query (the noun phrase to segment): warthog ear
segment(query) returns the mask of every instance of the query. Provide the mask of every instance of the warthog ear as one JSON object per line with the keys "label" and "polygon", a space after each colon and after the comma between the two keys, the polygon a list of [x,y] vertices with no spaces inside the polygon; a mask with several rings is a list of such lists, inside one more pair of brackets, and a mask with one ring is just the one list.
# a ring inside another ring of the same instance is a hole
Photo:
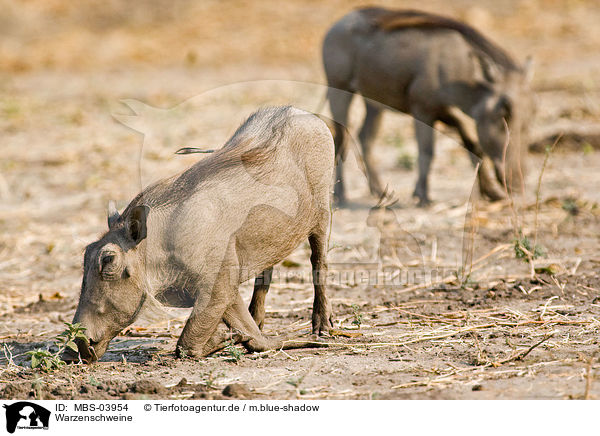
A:
{"label": "warthog ear", "polygon": [[108,204],[108,218],[107,218],[109,230],[112,229],[118,220],[120,216],[116,207],[115,201],[111,200],[110,200]]}
{"label": "warthog ear", "polygon": [[147,237],[147,217],[150,211],[149,207],[145,205],[140,205],[142,206],[137,206],[132,209],[129,215],[127,228],[128,236],[136,245]]}
{"label": "warthog ear", "polygon": [[479,59],[482,70],[483,75],[485,79],[489,82],[494,83],[501,82],[502,76],[500,69],[492,59],[486,55],[480,55]]}

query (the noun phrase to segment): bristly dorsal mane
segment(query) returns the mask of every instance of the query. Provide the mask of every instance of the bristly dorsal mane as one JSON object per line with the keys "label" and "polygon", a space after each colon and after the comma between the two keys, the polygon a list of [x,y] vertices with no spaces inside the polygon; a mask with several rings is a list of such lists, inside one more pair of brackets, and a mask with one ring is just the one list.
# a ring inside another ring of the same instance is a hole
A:
{"label": "bristly dorsal mane", "polygon": [[121,216],[126,216],[132,207],[143,204],[155,208],[169,205],[185,199],[194,193],[198,184],[208,177],[214,176],[220,172],[231,170],[243,171],[258,178],[262,176],[260,168],[272,160],[279,142],[284,135],[289,120],[293,113],[293,109],[290,105],[281,107],[267,107],[259,109],[248,117],[240,126],[225,145],[180,174],[157,182],[144,189],[130,204]]}
{"label": "bristly dorsal mane", "polygon": [[385,31],[392,31],[407,28],[442,28],[454,30],[464,36],[467,41],[487,55],[495,62],[506,69],[513,70],[518,70],[520,69],[513,59],[501,48],[486,38],[477,30],[465,24],[453,19],[446,17],[414,10],[390,10],[382,8],[372,7],[368,8],[360,9],[360,12],[368,18],[377,27]]}

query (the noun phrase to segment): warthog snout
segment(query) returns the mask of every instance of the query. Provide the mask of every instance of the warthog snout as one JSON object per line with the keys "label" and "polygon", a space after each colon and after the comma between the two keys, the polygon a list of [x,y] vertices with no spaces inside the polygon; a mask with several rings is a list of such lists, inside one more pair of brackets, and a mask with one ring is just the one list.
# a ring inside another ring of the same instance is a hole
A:
{"label": "warthog snout", "polygon": [[85,340],[81,339],[76,339],[75,342],[78,348],[77,352],[69,348],[64,351],[62,358],[65,362],[72,363],[78,363],[80,359],[84,363],[91,363],[97,361],[98,359],[95,349],[95,347],[99,344],[90,340],[89,342]]}

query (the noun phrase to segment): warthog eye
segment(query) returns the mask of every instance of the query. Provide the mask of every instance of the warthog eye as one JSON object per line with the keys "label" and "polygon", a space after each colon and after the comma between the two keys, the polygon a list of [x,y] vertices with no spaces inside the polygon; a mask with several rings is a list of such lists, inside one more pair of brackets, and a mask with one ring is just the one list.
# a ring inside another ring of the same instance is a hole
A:
{"label": "warthog eye", "polygon": [[105,270],[103,269],[109,264],[113,262],[115,258],[115,255],[106,255],[101,258],[101,270]]}
{"label": "warthog eye", "polygon": [[97,267],[103,280],[118,280],[121,276],[124,266],[125,268],[123,255],[119,247],[115,244],[108,244],[104,247],[103,247],[98,255],[97,262]]}

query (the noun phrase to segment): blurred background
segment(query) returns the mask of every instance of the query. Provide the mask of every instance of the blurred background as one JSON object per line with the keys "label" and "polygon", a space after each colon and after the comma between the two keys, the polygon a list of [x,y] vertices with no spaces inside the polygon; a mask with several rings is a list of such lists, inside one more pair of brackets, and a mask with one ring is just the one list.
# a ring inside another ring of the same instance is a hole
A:
{"label": "blurred background", "polygon": [[[136,99],[154,107],[167,109],[216,88],[249,80],[276,79],[325,84],[320,52],[323,34],[336,20],[365,1],[230,1],[144,0],[133,2],[117,0],[90,0],[75,2],[60,0],[0,0],[0,131],[2,147],[0,162],[0,262],[6,290],[35,296],[40,289],[63,287],[77,293],[80,263],[78,252],[104,228],[106,202],[114,197],[122,208],[141,189],[140,160],[151,179],[186,168],[197,156],[173,158],[173,151],[180,146],[217,147],[248,113],[266,101],[261,95],[235,87],[214,97],[215,106],[205,105],[181,122],[168,119],[167,128],[179,134],[140,154],[143,136],[117,122],[112,114],[133,114],[119,101],[124,98]],[[540,104],[534,130],[555,129],[561,125],[594,126],[600,115],[600,9],[596,0],[551,0],[415,1],[378,1],[383,6],[422,9],[467,21],[521,61],[531,54],[535,63],[534,87]],[[416,175],[414,168],[416,152],[410,117],[387,112],[376,146],[382,171],[387,174],[400,198],[408,202]],[[471,190],[462,173],[471,171],[466,153],[453,141],[442,141],[432,172],[433,198],[464,202]],[[547,181],[557,195],[586,195],[599,199],[584,186],[594,186],[596,172],[581,170],[592,163],[596,144],[590,139],[559,165],[556,180]],[[364,180],[355,165],[350,181],[350,197],[362,197],[366,205],[371,201]],[[350,130],[357,128],[363,112],[362,104],[355,101]],[[315,106],[324,94],[301,89]],[[219,125],[223,131],[210,137],[211,126]],[[541,165],[539,154],[531,167]],[[32,274],[48,280],[31,280]],[[66,268],[71,274],[55,274]],[[538,174],[532,171],[533,186]]]}
{"label": "blurred background", "polygon": [[[1,290],[9,295],[2,305],[10,311],[13,299],[35,298],[40,291],[54,292],[58,287],[76,296],[79,284],[80,252],[105,227],[105,209],[108,199],[116,199],[121,208],[141,189],[140,171],[145,182],[179,171],[194,162],[198,156],[174,158],[173,151],[181,146],[218,147],[248,113],[267,101],[264,91],[241,88],[236,83],[264,79],[292,80],[325,84],[320,52],[323,36],[331,24],[364,1],[230,1],[144,0],[133,2],[113,0],[71,2],[62,0],[0,0],[0,197],[0,272],[4,277]],[[580,126],[596,125],[600,111],[600,8],[595,0],[552,0],[379,1],[379,6],[417,8],[457,18],[471,24],[522,62],[530,54],[535,62],[534,88],[540,101],[534,130],[554,129],[562,123]],[[376,146],[380,167],[404,203],[408,202],[414,185],[416,149],[410,117],[387,112]],[[134,113],[119,101],[124,98],[136,99],[151,107],[168,109],[220,87],[225,89],[181,118],[161,118],[167,130],[177,134],[141,151],[143,136],[119,123],[112,115]],[[453,140],[443,139],[438,149],[431,180],[434,199],[464,204],[471,190],[463,174],[472,171],[466,153]],[[582,170],[593,163],[594,142],[587,142],[558,166],[556,180],[547,181],[555,194],[578,196],[596,181],[595,170]],[[359,169],[349,164],[350,197],[361,198],[366,207],[372,202]],[[310,99],[308,106],[316,106],[324,91],[300,87],[294,92]],[[350,130],[357,129],[363,113],[363,104],[355,101]],[[409,212],[415,230],[433,216],[426,212],[416,222]],[[340,238],[351,237],[350,233],[340,226]],[[540,167],[542,155],[537,155],[532,168]],[[596,191],[584,193],[598,201]],[[343,211],[339,212],[339,223],[345,223]],[[364,225],[363,215],[354,218]],[[537,173],[530,174],[534,186]]]}
{"label": "blurred background", "polygon": [[[134,69],[144,71],[157,68],[190,69],[201,75],[214,70],[236,70],[239,81],[260,74],[252,68],[273,68],[287,78],[321,78],[320,44],[325,31],[332,23],[352,9],[370,2],[345,0],[315,1],[232,1],[146,0],[128,2],[117,0],[69,2],[62,0],[1,0],[0,5],[0,68],[3,72],[17,74],[45,71],[78,73],[105,72]],[[441,0],[417,1],[409,0],[400,2],[383,0],[378,5],[402,8],[415,8],[447,15],[463,20],[477,28],[521,59],[532,53],[538,65],[538,82],[548,85],[557,83],[592,82],[597,78],[600,41],[600,8],[595,0],[457,0],[449,3]]]}

